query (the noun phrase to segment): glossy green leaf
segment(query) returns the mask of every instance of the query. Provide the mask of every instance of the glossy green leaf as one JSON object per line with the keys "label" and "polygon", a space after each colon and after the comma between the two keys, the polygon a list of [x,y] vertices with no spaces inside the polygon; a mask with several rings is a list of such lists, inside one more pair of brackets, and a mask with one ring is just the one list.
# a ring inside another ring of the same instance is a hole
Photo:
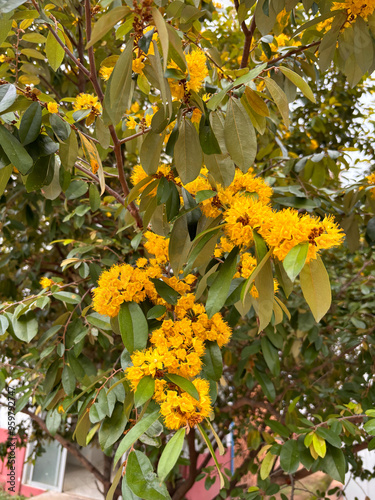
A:
{"label": "glossy green leaf", "polygon": [[33,161],[31,157],[15,136],[10,133],[3,125],[0,125],[0,143],[5,153],[11,162],[23,175],[27,174],[33,165]]}
{"label": "glossy green leaf", "polygon": [[76,384],[76,381],[74,373],[72,369],[69,365],[66,364],[63,369],[62,376],[62,383],[64,390],[68,396],[71,396],[74,392]]}
{"label": "glossy green leaf", "polygon": [[42,116],[41,105],[37,102],[33,102],[25,112],[22,117],[20,125],[19,134],[20,140],[23,145],[26,145],[32,142],[37,138],[40,133],[41,126],[42,120]]}
{"label": "glossy green leaf", "polygon": [[204,371],[207,376],[212,380],[219,381],[222,375],[223,368],[223,364],[221,350],[216,342],[212,342],[206,341],[206,348],[205,353],[203,359]]}
{"label": "glossy green leaf", "polygon": [[[10,84],[5,84],[0,86],[0,112],[2,112],[8,109],[15,101],[17,97],[16,87],[14,85]],[[39,108],[39,103],[38,106]]]}
{"label": "glossy green leaf", "polygon": [[116,451],[114,459],[114,468],[118,461],[122,456],[139,438],[143,434],[147,431],[156,420],[160,417],[159,410],[157,410],[145,416],[134,425],[125,436],[120,443]]}
{"label": "glossy green leaf", "polygon": [[168,474],[172,470],[181,454],[182,449],[184,441],[186,429],[181,427],[168,442],[164,449],[162,454],[159,460],[157,471],[159,477],[161,481],[164,481]]}
{"label": "glossy green leaf", "polygon": [[62,119],[59,115],[54,113],[55,114],[50,114],[49,118],[50,124],[54,133],[59,141],[61,142],[65,142],[68,138],[71,132],[71,128],[67,122]]}
{"label": "glossy green leaf", "polygon": [[346,460],[343,451],[340,449],[329,446],[326,454],[324,458],[321,463],[321,469],[329,475],[333,479],[342,483],[345,483],[346,464]]}
{"label": "glossy green leaf", "polygon": [[146,347],[148,338],[148,326],[147,321],[139,305],[134,302],[125,302],[121,305],[118,317],[120,330],[124,345],[131,355],[136,350],[141,350]]}
{"label": "glossy green leaf", "polygon": [[126,405],[121,403],[116,403],[114,410],[111,417],[105,418],[101,426],[99,433],[99,442],[102,449],[104,450],[108,448],[118,440],[122,435],[128,421],[128,418],[126,414]]}
{"label": "glossy green leaf", "polygon": [[180,297],[180,294],[166,283],[162,280],[158,279],[151,279],[151,280],[154,284],[157,292],[160,296],[170,304],[171,304],[175,305]]}
{"label": "glossy green leaf", "polygon": [[268,339],[267,337],[263,336],[261,339],[261,346],[263,355],[266,363],[272,374],[276,376],[280,375],[280,364],[278,351]]}
{"label": "glossy green leaf", "polygon": [[290,474],[294,474],[298,469],[300,461],[299,456],[299,451],[298,442],[295,440],[290,440],[283,444],[280,455],[280,465],[282,469],[286,472]]}
{"label": "glossy green leaf", "polygon": [[308,241],[305,243],[300,243],[292,248],[288,253],[285,258],[283,262],[283,266],[286,273],[290,280],[293,282],[302,269],[304,267],[308,251],[309,245]]}
{"label": "glossy green leaf", "polygon": [[4,192],[13,170],[13,166],[10,164],[0,169],[0,197]]}
{"label": "glossy green leaf", "polygon": [[228,296],[231,282],[236,270],[237,262],[238,248],[235,246],[225,260],[224,264],[219,268],[218,274],[209,290],[206,305],[206,311],[209,318],[210,318],[222,308]]}
{"label": "glossy green leaf", "polygon": [[22,316],[18,319],[13,318],[12,325],[14,333],[17,338],[23,342],[29,342],[37,335],[38,331],[38,322],[36,318],[29,313]]}
{"label": "glossy green leaf", "polygon": [[136,390],[134,396],[134,406],[137,407],[142,406],[146,402],[153,396],[155,389],[155,380],[151,376],[147,376],[142,378],[139,382]]}
{"label": "glossy green leaf", "polygon": [[56,299],[59,300],[68,304],[79,304],[81,301],[81,297],[75,293],[60,291],[61,292],[56,292],[51,295]]}
{"label": "glossy green leaf", "polygon": [[160,156],[163,145],[163,141],[164,137],[163,134],[158,134],[150,130],[147,134],[142,144],[140,152],[140,160],[143,168],[148,175],[155,174],[157,170],[160,163]]}
{"label": "glossy green leaf", "polygon": [[198,401],[199,401],[199,395],[198,391],[194,385],[191,381],[179,375],[173,374],[167,374],[166,377],[169,381],[173,383],[189,394],[191,396]]}
{"label": "glossy green leaf", "polygon": [[136,450],[131,452],[128,458],[126,474],[127,476],[127,484],[132,491],[141,498],[145,500],[171,500],[166,487],[157,476],[150,461],[146,455],[139,451]]}

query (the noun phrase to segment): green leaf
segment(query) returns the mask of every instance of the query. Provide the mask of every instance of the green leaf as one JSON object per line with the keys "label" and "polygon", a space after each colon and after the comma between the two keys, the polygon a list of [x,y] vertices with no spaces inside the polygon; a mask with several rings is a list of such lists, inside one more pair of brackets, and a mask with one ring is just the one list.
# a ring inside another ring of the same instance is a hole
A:
{"label": "green leaf", "polygon": [[194,126],[188,119],[184,118],[181,122],[179,129],[179,134],[174,149],[175,166],[179,176],[183,184],[186,184],[193,181],[199,175],[203,160],[202,151],[198,135]]}
{"label": "green leaf", "polygon": [[31,157],[20,143],[15,136],[10,133],[3,125],[0,125],[0,143],[5,153],[9,159],[13,166],[17,168],[21,174],[26,175],[29,171],[33,165],[33,161]]}
{"label": "green leaf", "polygon": [[120,56],[108,81],[104,98],[104,109],[103,120],[105,124],[107,124],[112,121],[113,124],[117,124],[121,119],[125,111],[131,107],[131,101],[133,84],[132,79],[132,65],[133,37],[127,43],[125,49]]}
{"label": "green leaf", "polygon": [[224,128],[225,145],[230,156],[236,165],[245,173],[253,165],[257,151],[257,145],[255,131],[252,123],[241,102],[231,97],[228,102]]}
{"label": "green leaf", "polygon": [[62,376],[62,383],[64,390],[68,396],[71,396],[74,392],[76,384],[76,381],[75,376],[72,369],[69,365],[66,364],[63,369]]}
{"label": "green leaf", "polygon": [[215,135],[211,127],[210,122],[208,116],[203,115],[200,121],[199,130],[199,139],[204,155],[220,154],[222,153],[219,144]]}
{"label": "green leaf", "polygon": [[112,9],[108,12],[100,17],[98,21],[94,25],[92,31],[91,40],[87,43],[86,48],[87,49],[94,45],[97,42],[106,35],[107,32],[112,28],[128,14],[130,10],[129,7],[121,6]]}
{"label": "green leaf", "polygon": [[4,14],[10,12],[26,2],[26,0],[0,0],[0,13]]}
{"label": "green leaf", "polygon": [[51,173],[53,176],[54,170],[55,159],[54,155],[49,156],[51,157],[46,156],[39,158],[28,175],[25,183],[27,192],[35,191],[41,189],[44,185],[50,181]]}
{"label": "green leaf", "polygon": [[182,449],[184,441],[186,429],[181,427],[168,442],[164,449],[162,454],[159,460],[157,471],[160,481],[164,481],[168,474],[172,470],[181,454]]}
{"label": "green leaf", "polygon": [[25,112],[21,120],[19,132],[20,141],[24,146],[32,142],[37,138],[40,133],[41,126],[42,120],[42,113],[40,104],[37,102],[33,102]]}
{"label": "green leaf", "polygon": [[337,448],[341,448],[341,440],[339,436],[330,429],[325,427],[319,427],[316,429],[316,433],[325,440],[333,446]]}
{"label": "green leaf", "polygon": [[199,401],[199,395],[198,391],[194,385],[191,381],[181,376],[174,374],[167,374],[165,375],[168,380],[176,385],[186,392],[191,396],[198,401]]}
{"label": "green leaf", "polygon": [[299,457],[299,451],[298,442],[295,440],[289,440],[282,446],[280,456],[280,465],[284,471],[290,474],[294,474],[298,469],[300,460]]}
{"label": "green leaf", "polygon": [[36,318],[31,314],[29,313],[22,316],[18,319],[13,318],[12,322],[12,326],[14,331],[15,336],[20,340],[28,343],[37,335],[38,331],[38,322]]}
{"label": "green leaf", "polygon": [[276,393],[275,388],[272,382],[266,374],[255,369],[254,370],[254,376],[260,385],[266,397],[272,402],[274,401],[276,397]]}
{"label": "green leaf", "polygon": [[198,424],[197,426],[208,448],[215,463],[218,472],[220,483],[220,489],[222,489],[223,488],[225,483],[224,478],[220,469],[220,466],[217,459],[215,452],[209,439],[201,424]]}
{"label": "green leaf", "polygon": [[[11,84],[5,84],[0,86],[0,112],[2,112],[9,108],[15,101],[17,97],[17,94],[15,86]],[[39,104],[35,103],[36,104],[40,107]],[[11,20],[10,23],[12,22]]]}
{"label": "green leaf", "polygon": [[6,332],[9,325],[9,321],[8,319],[5,315],[1,315],[0,318],[0,335],[2,335]]}
{"label": "green leaf", "polygon": [[90,207],[93,212],[94,212],[100,208],[101,204],[101,200],[100,195],[98,190],[94,184],[90,184],[89,191],[89,197]]}
{"label": "green leaf", "polygon": [[153,307],[147,312],[147,319],[156,319],[164,315],[166,311],[166,307],[161,305],[157,305]]}
{"label": "green leaf", "polygon": [[68,138],[71,132],[71,128],[68,123],[61,118],[58,114],[52,113],[54,114],[50,114],[49,118],[50,124],[54,133],[59,141],[61,142],[65,142]]}
{"label": "green leaf", "polygon": [[203,190],[196,193],[195,198],[196,203],[200,203],[217,195],[217,193],[216,191],[208,190]]}
{"label": "green leaf", "polygon": [[261,479],[264,480],[268,477],[271,471],[277,456],[272,454],[270,451],[268,451],[261,463],[260,474]]}
{"label": "green leaf", "polygon": [[78,295],[74,293],[60,291],[62,292],[57,292],[52,294],[52,295],[55,299],[59,300],[68,304],[79,304],[81,301],[81,297]]}
{"label": "green leaf", "polygon": [[[170,263],[174,274],[177,276],[185,263],[192,244],[190,238],[188,231],[187,220],[186,213],[180,217],[174,222],[170,237],[169,246],[168,250]],[[178,199],[179,201],[179,194]],[[1,169],[0,172],[1,175]]]}
{"label": "green leaf", "polygon": [[165,500],[170,499],[167,488],[156,475],[153,470],[153,467],[148,457],[139,451],[136,450],[131,452],[128,458],[126,472],[127,484],[132,491],[141,498],[145,500]]}
{"label": "green leaf", "polygon": [[142,405],[152,397],[154,393],[155,389],[155,380],[150,376],[144,376],[140,381],[135,392],[134,397],[134,405],[136,408]]}
{"label": "green leaf", "polygon": [[314,103],[316,103],[316,101],[313,93],[310,87],[305,81],[303,78],[293,71],[288,68],[283,66],[279,66],[279,68],[284,75],[295,85],[297,86],[308,99]]}
{"label": "green leaf", "polygon": [[165,300],[170,304],[175,305],[180,297],[180,294],[166,283],[163,280],[150,278],[152,279],[151,280],[155,286],[157,293]]}
{"label": "green leaf", "polygon": [[[271,260],[267,259],[255,278],[255,284],[259,294],[259,296],[257,300],[258,306],[257,314],[259,318],[259,327],[258,325],[259,332],[265,329],[271,320],[273,311],[274,291],[274,286]],[[263,258],[266,258],[266,254]]]}
{"label": "green leaf", "polygon": [[261,339],[261,346],[263,355],[266,363],[272,374],[276,376],[280,375],[280,364],[278,351],[268,339],[267,337],[263,336]]}
{"label": "green leaf", "polygon": [[120,331],[124,345],[131,355],[136,350],[141,350],[146,347],[148,338],[148,326],[147,321],[139,305],[134,302],[125,303],[121,304],[120,311],[118,316]]}
{"label": "green leaf", "polygon": [[0,169],[0,197],[4,192],[5,190],[13,170],[13,166],[10,164]]}
{"label": "green leaf", "polygon": [[345,457],[341,449],[336,448],[329,446],[327,452],[325,456],[321,462],[321,469],[334,479],[344,484],[345,483],[346,461]]}
{"label": "green leaf", "polygon": [[62,418],[60,413],[58,413],[57,409],[53,409],[55,410],[50,410],[47,412],[46,421],[46,426],[49,432],[53,437],[57,432],[61,423]]}
{"label": "green leaf", "polygon": [[301,287],[304,297],[310,308],[316,322],[319,322],[329,309],[331,304],[331,291],[329,277],[324,265],[319,256],[317,258],[305,264],[300,274],[300,281]]}
{"label": "green leaf", "polygon": [[158,134],[150,130],[147,134],[142,144],[140,152],[140,160],[142,167],[148,175],[154,174],[157,170],[160,163],[160,156],[163,145],[164,134]]}
{"label": "green leaf", "polygon": [[103,422],[100,429],[99,434],[99,442],[102,450],[106,450],[108,448],[118,440],[122,435],[128,421],[126,413],[126,405],[122,403],[116,403],[114,410],[111,417],[107,417]]}
{"label": "green leaf", "polygon": [[228,187],[233,180],[235,172],[235,166],[233,160],[230,158],[228,152],[227,154],[217,155],[204,155],[204,163],[213,177],[216,182],[224,186]]}
{"label": "green leaf", "polygon": [[228,296],[231,282],[236,270],[237,262],[238,248],[235,246],[227,257],[224,263],[219,268],[218,274],[210,288],[208,293],[206,305],[206,311],[209,318],[210,318],[222,308]]}
{"label": "green leaf", "polygon": [[137,441],[139,437],[147,431],[156,420],[160,417],[159,410],[157,410],[152,413],[145,416],[134,425],[125,436],[120,443],[116,452],[114,459],[114,468],[118,461],[127,450]]}
{"label": "green leaf", "polygon": [[223,364],[221,350],[216,342],[212,342],[206,341],[206,350],[203,358],[204,370],[205,374],[212,380],[219,381],[222,375],[223,368]]}
{"label": "green leaf", "polygon": [[326,443],[324,439],[317,434],[313,432],[312,441],[313,447],[318,456],[322,458],[326,455]]}
{"label": "green leaf", "polygon": [[168,31],[165,20],[157,8],[153,6],[152,10],[152,14],[158,33],[160,41],[163,54],[163,66],[164,72],[167,67],[169,47],[169,40]]}
{"label": "green leaf", "polygon": [[266,68],[267,64],[265,62],[259,66],[253,69],[244,75],[240,77],[233,82],[210,99],[207,104],[207,108],[211,110],[215,110],[220,103],[224,98],[228,91],[235,87],[248,83],[255,78]]}
{"label": "green leaf", "polygon": [[367,433],[371,435],[375,435],[375,419],[369,419],[364,425],[364,429]]}
{"label": "green leaf", "polygon": [[285,93],[279,86],[275,81],[270,78],[266,77],[264,80],[267,88],[271,96],[279,110],[280,113],[284,121],[286,127],[289,129],[290,125],[289,114],[289,107],[287,98]]}
{"label": "green leaf", "polygon": [[[65,55],[65,51],[55,38],[51,31],[49,32],[47,38],[45,46],[45,50],[48,61],[53,71],[57,71],[61,64],[63,60]],[[61,27],[57,34],[61,41],[65,44],[64,36],[61,32]]]}
{"label": "green leaf", "polygon": [[300,243],[292,248],[288,253],[285,258],[283,262],[283,266],[290,280],[293,282],[302,269],[304,267],[308,251],[309,245],[308,241],[305,243]]}
{"label": "green leaf", "polygon": [[59,154],[63,167],[67,170],[71,170],[76,162],[78,154],[78,143],[76,134],[73,130],[65,142],[60,143],[59,148]]}

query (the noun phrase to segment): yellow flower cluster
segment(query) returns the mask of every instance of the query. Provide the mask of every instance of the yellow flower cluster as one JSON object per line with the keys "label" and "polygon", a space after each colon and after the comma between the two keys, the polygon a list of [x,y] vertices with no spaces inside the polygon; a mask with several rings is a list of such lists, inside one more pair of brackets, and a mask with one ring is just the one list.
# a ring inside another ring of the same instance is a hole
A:
{"label": "yellow flower cluster", "polygon": [[[186,74],[186,79],[180,80],[168,79],[172,95],[177,99],[182,99],[185,94],[185,89],[187,93],[191,90],[198,92],[201,88],[204,80],[208,75],[208,69],[206,63],[206,56],[201,50],[194,50],[186,55],[185,54],[188,70]],[[177,65],[173,60],[168,68],[174,69],[178,69]]]}
{"label": "yellow flower cluster", "polygon": [[187,425],[191,427],[202,421],[211,411],[211,406],[208,394],[208,382],[200,379],[194,379],[193,383],[199,392],[200,397],[199,402],[173,384],[167,382],[161,378],[168,374],[175,374],[191,380],[198,375],[202,369],[203,363],[202,359],[205,352],[204,342],[208,340],[217,342],[220,347],[228,343],[231,335],[231,329],[223,319],[220,313],[216,313],[213,317],[209,319],[202,304],[196,304],[194,294],[190,293],[185,292],[178,300],[173,312],[174,319],[164,319],[160,327],[152,332],[150,340],[152,346],[145,350],[135,352],[131,357],[133,365],[126,370],[126,375],[134,392],[143,376],[152,376],[155,380],[156,387],[154,398],[160,405],[160,411],[164,418],[166,426],[172,430]]}
{"label": "yellow flower cluster", "polygon": [[332,10],[342,9],[346,9],[349,18],[352,20],[359,16],[366,20],[374,12],[375,8],[375,0],[372,0],[365,2],[362,0],[347,0],[344,2],[334,2]]}
{"label": "yellow flower cluster", "polygon": [[332,216],[326,217],[322,220],[314,216],[300,215],[297,210],[290,208],[275,212],[269,205],[265,205],[260,202],[248,197],[240,196],[234,202],[224,215],[226,223],[224,230],[230,242],[244,248],[249,247],[253,241],[253,230],[257,231],[263,238],[269,247],[273,247],[273,253],[281,262],[292,248],[301,243],[309,243],[307,262],[316,258],[319,250],[338,246],[343,241],[344,233],[334,221]]}
{"label": "yellow flower cluster", "polygon": [[95,114],[100,114],[101,112],[101,105],[98,101],[98,97],[96,96],[91,95],[89,94],[81,93],[76,96],[73,106],[74,111],[81,110],[91,109],[91,111]]}
{"label": "yellow flower cluster", "polygon": [[209,416],[212,410],[211,405],[211,401],[209,395],[209,382],[203,379],[197,378],[192,382],[199,394],[199,401],[196,400],[186,392],[179,393],[176,387],[174,389],[172,384],[168,384],[165,380],[156,380],[155,389],[155,399],[160,405],[160,413],[163,415],[166,426],[172,430],[176,430],[183,426],[192,427],[199,423],[205,418]]}

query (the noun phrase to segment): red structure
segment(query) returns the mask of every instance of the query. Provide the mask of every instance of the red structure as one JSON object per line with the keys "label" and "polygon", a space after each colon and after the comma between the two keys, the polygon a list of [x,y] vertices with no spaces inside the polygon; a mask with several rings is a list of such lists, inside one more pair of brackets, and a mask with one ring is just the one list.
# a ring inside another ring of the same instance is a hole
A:
{"label": "red structure", "polygon": [[[44,492],[44,490],[22,484],[22,479],[24,463],[25,460],[26,448],[16,448],[15,457],[15,462],[14,466],[15,470],[15,481],[14,492],[11,490],[9,490],[10,484],[6,482],[9,480],[9,470],[7,466],[7,461],[0,461],[0,484],[3,485],[5,491],[6,491],[12,496],[21,494],[27,497],[35,496]],[[8,431],[5,429],[0,429],[0,442],[5,443],[8,438]]]}

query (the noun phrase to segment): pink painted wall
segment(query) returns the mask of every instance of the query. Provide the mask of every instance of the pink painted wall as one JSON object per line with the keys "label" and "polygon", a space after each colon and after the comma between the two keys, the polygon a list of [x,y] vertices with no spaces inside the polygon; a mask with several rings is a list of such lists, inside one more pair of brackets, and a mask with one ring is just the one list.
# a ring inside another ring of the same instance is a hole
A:
{"label": "pink painted wall", "polygon": [[[205,488],[205,478],[195,483],[193,487],[186,495],[186,500],[211,500],[216,497],[220,490],[218,474],[217,476],[216,466],[215,469],[211,472],[211,476],[216,478],[215,482],[208,491]],[[223,469],[225,468],[230,469],[231,449],[227,448],[225,455],[221,456],[217,455],[218,462],[223,465]],[[198,461],[198,468],[203,461],[207,456],[204,454],[199,456]],[[215,466],[212,457],[207,466]],[[188,474],[188,469],[187,465],[184,469],[183,474],[187,476]]]}
{"label": "pink painted wall", "polygon": [[[13,495],[21,494],[27,497],[34,495],[34,496],[44,492],[43,490],[25,485],[21,483],[23,471],[25,456],[26,452],[26,448],[16,448],[15,469],[16,474],[15,481],[16,483],[15,488],[15,492],[9,491],[10,495],[15,496]],[[9,490],[6,483],[9,478],[7,475],[9,473],[9,469],[7,467],[7,462],[5,459],[4,461],[0,460],[0,484],[4,485],[5,492]],[[7,441],[8,435],[8,431],[5,429],[0,429],[0,442],[3,443]]]}

